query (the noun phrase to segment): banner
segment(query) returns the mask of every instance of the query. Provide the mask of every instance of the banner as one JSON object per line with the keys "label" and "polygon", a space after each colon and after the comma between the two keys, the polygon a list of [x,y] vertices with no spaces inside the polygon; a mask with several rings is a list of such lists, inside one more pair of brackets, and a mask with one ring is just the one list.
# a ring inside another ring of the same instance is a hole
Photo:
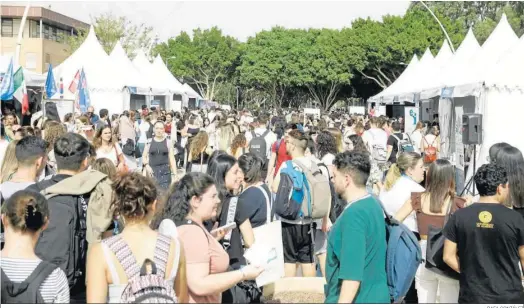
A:
{"label": "banner", "polygon": [[453,130],[455,141],[454,139],[455,144],[454,159],[457,169],[463,170],[465,169],[464,146],[462,142],[462,117],[464,113],[464,110],[463,106],[456,106],[455,109],[454,126],[453,124],[454,132]]}
{"label": "banner", "polygon": [[405,113],[404,118],[404,132],[410,134],[414,131],[419,120],[419,108],[417,107],[405,107],[404,109]]}
{"label": "banner", "polygon": [[352,114],[365,115],[366,111],[364,106],[350,106],[349,109],[349,113]]}
{"label": "banner", "polygon": [[256,265],[262,266],[265,270],[256,278],[256,282],[259,287],[273,283],[285,276],[284,261],[282,235],[282,227],[280,221],[272,221],[274,222],[253,229],[255,241],[254,245],[245,252],[244,256],[249,263]]}

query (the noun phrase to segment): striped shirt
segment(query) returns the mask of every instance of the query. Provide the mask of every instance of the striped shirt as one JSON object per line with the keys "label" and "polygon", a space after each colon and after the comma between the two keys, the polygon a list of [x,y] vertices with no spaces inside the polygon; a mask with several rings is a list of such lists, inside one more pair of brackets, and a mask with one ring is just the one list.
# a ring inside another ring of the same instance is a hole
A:
{"label": "striped shirt", "polygon": [[[68,281],[63,271],[59,267],[46,278],[40,287],[40,293],[45,303],[70,303],[70,297]],[[18,283],[27,279],[36,268],[41,261],[40,259],[32,260],[8,258],[0,258],[0,266],[9,279],[10,281]]]}

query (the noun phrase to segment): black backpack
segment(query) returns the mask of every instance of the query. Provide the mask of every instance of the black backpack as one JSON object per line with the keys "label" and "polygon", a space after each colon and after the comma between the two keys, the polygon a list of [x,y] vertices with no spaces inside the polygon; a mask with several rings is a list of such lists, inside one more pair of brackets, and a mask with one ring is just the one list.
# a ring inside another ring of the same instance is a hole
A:
{"label": "black backpack", "polygon": [[250,142],[249,145],[249,152],[259,157],[265,162],[267,159],[267,146],[265,138],[268,134],[270,130],[266,130],[262,135],[258,135],[253,132],[251,132],[251,133],[253,137]]}
{"label": "black backpack", "polygon": [[57,267],[57,266],[48,262],[41,261],[32,273],[22,282],[13,282],[8,278],[2,268],[1,273],[1,277],[2,281],[1,286],[1,304],[43,304],[45,303],[43,298],[39,291],[40,287],[44,281]]}

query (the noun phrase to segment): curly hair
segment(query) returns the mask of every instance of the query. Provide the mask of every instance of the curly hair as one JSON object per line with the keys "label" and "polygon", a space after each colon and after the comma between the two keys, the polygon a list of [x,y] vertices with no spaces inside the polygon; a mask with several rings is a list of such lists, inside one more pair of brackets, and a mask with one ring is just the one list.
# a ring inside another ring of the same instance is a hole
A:
{"label": "curly hair", "polygon": [[112,205],[116,213],[118,213],[126,219],[135,220],[143,219],[149,215],[151,210],[150,206],[157,198],[157,189],[153,180],[138,173],[128,173],[116,179],[112,186],[114,191]]}
{"label": "curly hair", "polygon": [[232,142],[231,147],[231,154],[234,156],[236,156],[237,150],[241,147],[245,147],[247,144],[247,140],[244,134],[239,134],[237,135],[236,135]]}
{"label": "curly hair", "polygon": [[177,182],[172,185],[167,193],[167,197],[163,203],[162,207],[152,224],[152,229],[158,229],[159,226],[162,220],[169,219],[177,224],[181,221],[184,220],[191,210],[190,201],[192,197],[201,197],[211,187],[215,184],[213,178],[204,173],[196,172],[188,173]]}
{"label": "curly hair", "polygon": [[369,177],[371,168],[371,164],[370,160],[369,155],[359,152],[349,151],[337,154],[333,162],[334,165],[337,169],[339,171],[350,175],[356,185],[361,187],[365,187]]}
{"label": "curly hair", "polygon": [[317,150],[318,156],[320,159],[325,156],[324,155],[328,154],[332,154],[335,155],[339,152],[337,146],[335,137],[328,131],[323,131],[318,134],[317,139]]}
{"label": "curly hair", "polygon": [[198,159],[200,155],[206,148],[207,147],[209,138],[207,133],[204,131],[200,131],[196,136],[192,138],[189,148],[189,150],[191,154],[190,160],[194,160]]}
{"label": "curly hair", "polygon": [[[102,134],[105,129],[110,129],[111,131],[111,126],[107,125],[103,125],[97,129],[93,139],[92,143],[95,148],[95,149],[99,149],[102,145]],[[111,137],[110,144],[113,145],[117,142],[116,141],[113,134],[111,134]]]}
{"label": "curly hair", "polygon": [[54,144],[58,138],[66,133],[66,129],[65,128],[61,123],[54,121],[49,121],[51,122],[46,122],[44,139],[46,141],[49,143],[49,151],[53,149],[54,145]]}
{"label": "curly hair", "polygon": [[348,137],[351,142],[352,142],[353,146],[353,151],[362,152],[366,153],[369,152],[361,136],[357,135],[352,135]]}
{"label": "curly hair", "polygon": [[508,182],[508,178],[506,170],[502,167],[496,164],[491,163],[482,165],[477,171],[474,177],[474,181],[476,184],[477,189],[481,197],[488,196],[493,196],[497,194],[497,188],[501,185],[505,186]]}

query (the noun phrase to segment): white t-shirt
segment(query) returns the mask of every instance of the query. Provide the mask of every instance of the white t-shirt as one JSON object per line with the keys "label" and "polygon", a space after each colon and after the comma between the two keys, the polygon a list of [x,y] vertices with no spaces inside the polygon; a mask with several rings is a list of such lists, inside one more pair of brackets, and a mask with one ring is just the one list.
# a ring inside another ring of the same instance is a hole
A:
{"label": "white t-shirt", "polygon": [[148,138],[147,137],[147,133],[150,127],[150,125],[148,122],[144,121],[142,121],[142,123],[138,126],[139,138],[137,143],[146,143]]}
{"label": "white t-shirt", "polygon": [[113,147],[110,152],[106,152],[102,151],[101,148],[96,151],[97,155],[97,159],[100,158],[106,158],[112,161],[115,166],[117,166],[119,162],[118,160],[118,156],[119,156],[123,153],[121,148],[118,143],[115,143],[114,149]]}
{"label": "white t-shirt", "polygon": [[417,130],[413,132],[410,137],[412,144],[416,152],[423,152],[419,149],[421,148],[422,134],[419,130]]}
{"label": "white t-shirt", "polygon": [[[262,135],[267,131],[268,131],[267,135],[264,138],[266,142],[266,155],[268,159],[270,158],[271,154],[271,148],[273,144],[273,143],[277,141],[277,136],[272,131],[267,129],[267,128],[258,127],[254,129],[254,133],[261,136]],[[248,145],[253,138],[253,137],[252,133],[249,131],[245,133],[247,143]]]}
{"label": "white t-shirt", "polygon": [[372,146],[375,145],[382,145],[386,150],[387,146],[387,141],[388,137],[386,132],[384,130],[377,128],[372,128],[367,131],[364,132],[362,136],[363,140],[367,145],[370,152],[371,154],[372,150]]}
{"label": "white t-shirt", "polygon": [[333,165],[333,162],[335,158],[335,155],[331,154],[332,153],[327,153],[322,157],[321,162],[323,163],[328,167]]}
{"label": "white t-shirt", "polygon": [[6,200],[10,198],[13,194],[17,192],[25,189],[29,186],[35,183],[36,182],[15,182],[7,181],[1,184],[0,185],[0,194],[4,200]]}
{"label": "white t-shirt", "polygon": [[[393,216],[401,209],[405,202],[411,198],[411,192],[424,192],[425,190],[422,186],[414,181],[410,178],[406,176],[401,176],[390,190],[381,192],[379,198],[388,213]],[[418,226],[416,218],[416,213],[413,211],[403,222],[410,230],[414,232],[418,232]]]}

